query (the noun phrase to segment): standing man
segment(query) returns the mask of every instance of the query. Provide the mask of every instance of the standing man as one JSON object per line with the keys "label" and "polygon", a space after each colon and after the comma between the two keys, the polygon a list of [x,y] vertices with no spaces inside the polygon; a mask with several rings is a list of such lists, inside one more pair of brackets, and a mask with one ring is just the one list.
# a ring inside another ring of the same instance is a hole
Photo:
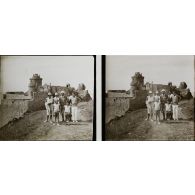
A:
{"label": "standing man", "polygon": [[153,121],[152,117],[153,119],[154,107],[154,97],[152,91],[149,91],[149,93],[147,97],[146,98],[147,113],[147,118],[144,120],[149,120],[149,118],[152,122]]}
{"label": "standing man", "polygon": [[79,100],[79,99],[74,91],[72,94],[73,95],[69,97],[70,103],[71,103],[72,117],[72,121],[74,122],[78,122],[78,105],[77,107]]}
{"label": "standing man", "polygon": [[62,119],[62,121],[66,120],[64,118],[64,109],[67,102],[67,96],[66,98],[65,93],[66,92],[62,91],[61,90],[59,99],[60,105],[60,112]]}
{"label": "standing man", "polygon": [[173,118],[174,120],[178,120],[178,109],[179,97],[174,90],[173,94],[172,103],[173,114]]}
{"label": "standing man", "polygon": [[166,112],[166,108],[165,104],[167,103],[168,97],[166,94],[165,88],[164,90],[163,88],[161,92],[163,93],[160,95],[161,109],[161,111],[163,115],[163,120],[165,120]]}

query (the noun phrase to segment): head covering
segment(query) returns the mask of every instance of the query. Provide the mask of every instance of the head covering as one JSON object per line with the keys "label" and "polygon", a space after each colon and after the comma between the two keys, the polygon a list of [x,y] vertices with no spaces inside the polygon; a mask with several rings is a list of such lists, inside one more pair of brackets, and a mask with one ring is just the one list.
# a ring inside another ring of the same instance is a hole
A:
{"label": "head covering", "polygon": [[65,94],[65,92],[63,91],[60,92],[61,94]]}
{"label": "head covering", "polygon": [[50,91],[48,94],[48,96],[52,95]]}
{"label": "head covering", "polygon": [[165,92],[165,89],[162,89],[161,92]]}
{"label": "head covering", "polygon": [[160,92],[156,91],[156,95],[157,94]]}
{"label": "head covering", "polygon": [[152,91],[149,91],[149,94],[152,94]]}
{"label": "head covering", "polygon": [[55,95],[56,96],[59,94],[56,92]]}

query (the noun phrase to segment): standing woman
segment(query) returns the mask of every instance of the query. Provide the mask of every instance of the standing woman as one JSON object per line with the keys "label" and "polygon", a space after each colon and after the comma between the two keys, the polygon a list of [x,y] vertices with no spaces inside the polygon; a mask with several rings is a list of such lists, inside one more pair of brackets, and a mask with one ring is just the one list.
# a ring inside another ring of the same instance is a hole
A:
{"label": "standing woman", "polygon": [[149,118],[152,122],[153,121],[152,117],[153,119],[154,107],[154,97],[152,91],[149,91],[149,93],[147,97],[146,98],[147,113],[147,118],[144,120],[149,120]]}
{"label": "standing woman", "polygon": [[174,120],[178,120],[178,109],[179,97],[174,90],[173,94],[172,103],[173,114],[173,118]]}
{"label": "standing woman", "polygon": [[73,91],[72,96],[69,97],[69,99],[71,104],[72,118],[73,123],[74,122],[78,122],[78,106],[77,106],[79,102],[79,98],[78,98],[76,93],[74,92]]}
{"label": "standing woman", "polygon": [[160,124],[160,98],[159,93],[160,92],[156,91],[156,94],[154,98],[154,107],[155,117],[156,123]]}

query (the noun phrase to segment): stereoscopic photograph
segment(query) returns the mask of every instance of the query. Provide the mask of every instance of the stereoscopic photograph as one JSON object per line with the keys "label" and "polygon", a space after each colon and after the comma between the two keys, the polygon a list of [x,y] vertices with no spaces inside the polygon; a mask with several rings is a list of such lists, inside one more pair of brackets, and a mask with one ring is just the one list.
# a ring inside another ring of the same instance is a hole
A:
{"label": "stereoscopic photograph", "polygon": [[94,140],[95,125],[94,124],[94,84],[95,56],[1,56],[0,61],[0,140],[76,140]]}
{"label": "stereoscopic photograph", "polygon": [[105,59],[105,110],[104,135],[105,140],[121,140],[143,141],[148,140],[171,141],[182,140],[180,141],[190,140],[194,141],[194,97],[195,93],[194,86],[194,56],[182,56],[178,55],[174,56],[170,55],[164,56],[127,56],[106,56]]}

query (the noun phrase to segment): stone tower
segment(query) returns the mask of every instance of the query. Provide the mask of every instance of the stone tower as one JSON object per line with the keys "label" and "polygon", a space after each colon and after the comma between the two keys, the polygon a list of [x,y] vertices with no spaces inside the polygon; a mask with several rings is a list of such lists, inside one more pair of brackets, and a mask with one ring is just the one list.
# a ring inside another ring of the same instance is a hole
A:
{"label": "stone tower", "polygon": [[132,80],[130,84],[130,96],[133,97],[135,96],[135,91],[138,90],[142,90],[144,86],[144,79],[143,75],[139,72],[136,72],[134,76],[130,77],[132,78]]}
{"label": "stone tower", "polygon": [[40,88],[41,86],[42,88],[42,77],[41,79],[40,75],[36,74],[33,74],[32,78],[30,78],[30,81],[28,86],[29,88],[29,95],[32,96],[33,92],[38,92]]}

